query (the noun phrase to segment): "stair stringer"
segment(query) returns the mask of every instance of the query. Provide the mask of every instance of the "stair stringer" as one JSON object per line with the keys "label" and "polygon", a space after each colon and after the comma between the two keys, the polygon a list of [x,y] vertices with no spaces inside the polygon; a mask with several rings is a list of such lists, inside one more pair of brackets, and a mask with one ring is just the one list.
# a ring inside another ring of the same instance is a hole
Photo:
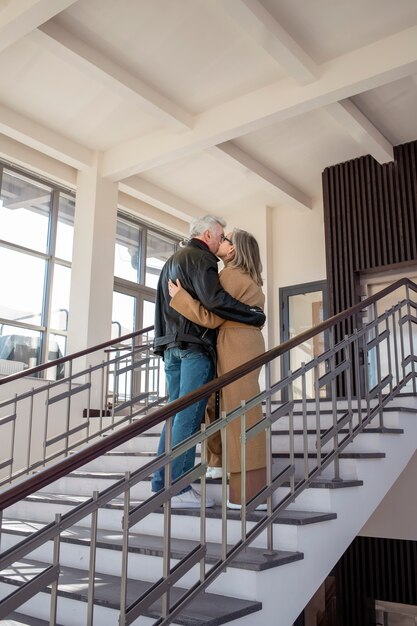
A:
{"label": "stair stringer", "polygon": [[[313,595],[343,554],[403,471],[416,450],[417,434],[417,414],[398,411],[398,427],[404,429],[404,434],[387,434],[379,438],[381,452],[385,452],[386,457],[382,459],[356,459],[358,480],[363,480],[363,486],[329,490],[330,509],[337,514],[337,519],[317,524],[303,526],[300,530],[297,549],[304,553],[304,559],[281,567],[257,573],[253,597],[262,602],[263,608],[256,618],[264,626],[292,626],[295,621]],[[235,621],[235,625],[244,626],[250,623],[246,619]],[[413,405],[417,408],[417,400],[413,398]],[[285,544],[278,547],[285,549]]]}

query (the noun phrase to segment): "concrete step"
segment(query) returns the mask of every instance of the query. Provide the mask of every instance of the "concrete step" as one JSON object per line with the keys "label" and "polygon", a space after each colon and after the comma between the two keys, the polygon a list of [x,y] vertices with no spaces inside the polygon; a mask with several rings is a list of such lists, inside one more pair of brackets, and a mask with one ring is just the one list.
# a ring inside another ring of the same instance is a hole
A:
{"label": "concrete step", "polygon": [[[183,610],[182,614],[172,623],[184,626],[215,626],[238,619],[261,610],[263,605],[259,602],[209,593],[202,593]],[[83,570],[67,567],[61,567],[59,578],[58,603],[58,620],[65,626],[85,626],[88,592],[88,581]],[[95,623],[111,626],[118,624],[118,614],[120,603],[120,577],[102,574],[96,577],[94,598],[95,606],[94,613]],[[25,560],[14,564],[0,574],[1,594],[10,593],[36,575],[47,564],[34,560]],[[147,590],[151,587],[151,583],[146,581],[127,579],[127,606],[131,604]],[[44,614],[49,604],[49,594],[47,590],[38,595],[26,604],[34,616],[45,619]],[[161,615],[161,601],[157,601],[143,615],[156,621]],[[180,587],[170,587],[171,604],[176,603],[186,590]],[[133,624],[140,623],[137,619]]]}
{"label": "concrete step", "polygon": [[[268,551],[258,548],[249,547],[239,554],[227,570],[218,577],[210,587],[212,592],[241,597],[244,590],[249,590],[255,583],[256,573],[303,559],[301,552],[280,550]],[[158,536],[133,533],[129,533],[129,544],[128,574],[130,578],[154,582],[163,576],[163,538]],[[89,528],[75,526],[61,533],[60,561],[63,566],[82,568],[87,572],[89,568],[91,532]],[[121,571],[122,563],[122,546],[123,536],[121,532],[99,530],[97,536],[96,570],[101,574],[114,574]],[[4,550],[10,548],[43,527],[39,522],[5,519],[3,525],[2,541]],[[199,544],[198,541],[173,538],[171,542],[171,568]],[[209,541],[207,545],[206,571],[221,558],[221,545]],[[32,559],[51,563],[52,551],[50,541],[28,555]],[[198,564],[181,579],[181,585],[189,588],[199,580],[200,572]],[[235,569],[239,570],[240,575],[236,576]],[[228,552],[234,546],[228,545]]]}
{"label": "concrete step", "polygon": [[[31,496],[9,508],[6,513],[9,518],[34,521],[47,524],[53,521],[56,513],[66,514],[88,499],[84,496],[68,496],[50,493],[39,493]],[[335,514],[330,511],[306,511],[299,509],[290,509],[279,514],[274,523],[275,548],[289,550],[297,550],[297,535],[300,528],[305,525],[335,519]],[[171,516],[172,537],[199,541],[200,533],[200,509],[176,509]],[[103,529],[120,532],[123,513],[123,500],[115,499],[99,511],[99,526]],[[163,536],[163,518],[162,507],[136,524],[131,531],[152,535]],[[206,528],[207,541],[220,543],[222,534],[221,506],[216,506],[206,510],[207,523]],[[230,543],[237,543],[241,537],[241,522],[240,511],[227,510],[227,536]],[[247,515],[247,532],[262,518],[262,512],[255,512]],[[265,548],[267,544],[265,533],[254,539],[253,547]],[[91,519],[89,515],[76,524],[85,527],[90,527]],[[132,508],[141,503],[133,500],[130,504]]]}
{"label": "concrete step", "polygon": [[[1,626],[50,626],[50,621],[43,620],[19,613],[14,612],[9,615],[6,619],[0,621]],[[62,626],[64,625],[58,624],[55,626]]]}

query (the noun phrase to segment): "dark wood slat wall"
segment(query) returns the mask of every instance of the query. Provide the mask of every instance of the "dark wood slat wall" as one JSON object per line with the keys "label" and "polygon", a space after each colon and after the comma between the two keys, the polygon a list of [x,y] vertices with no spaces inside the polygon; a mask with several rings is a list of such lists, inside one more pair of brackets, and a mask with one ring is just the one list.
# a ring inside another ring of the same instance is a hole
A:
{"label": "dark wood slat wall", "polygon": [[377,268],[417,260],[417,141],[394,147],[394,162],[382,165],[378,164],[370,155],[327,168],[323,171],[323,188],[327,275],[329,287],[329,302],[330,314],[335,314],[357,303],[359,299],[358,286],[358,273]]}
{"label": "dark wood slat wall", "polygon": [[370,626],[375,624],[373,611],[376,600],[405,604],[417,605],[417,542],[392,539],[357,537],[342,557],[334,571],[336,577],[337,593],[337,626]]}

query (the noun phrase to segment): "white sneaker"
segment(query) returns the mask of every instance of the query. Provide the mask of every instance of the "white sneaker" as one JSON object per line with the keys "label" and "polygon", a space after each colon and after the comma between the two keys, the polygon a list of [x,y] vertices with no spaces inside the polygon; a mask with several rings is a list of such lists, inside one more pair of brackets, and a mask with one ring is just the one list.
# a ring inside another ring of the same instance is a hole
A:
{"label": "white sneaker", "polygon": [[[182,508],[187,509],[195,509],[201,507],[201,495],[192,488],[185,492],[172,497],[171,500],[171,508],[176,509]],[[206,508],[210,508],[214,506],[214,501],[206,495]]]}
{"label": "white sneaker", "polygon": [[[233,510],[241,510],[242,506],[241,504],[231,502],[227,499],[227,508]],[[255,511],[266,511],[267,509],[267,505],[268,504],[264,503],[260,504],[256,507]]]}
{"label": "white sneaker", "polygon": [[221,479],[223,475],[223,472],[221,467],[212,467],[208,466],[206,472],[206,479]]}

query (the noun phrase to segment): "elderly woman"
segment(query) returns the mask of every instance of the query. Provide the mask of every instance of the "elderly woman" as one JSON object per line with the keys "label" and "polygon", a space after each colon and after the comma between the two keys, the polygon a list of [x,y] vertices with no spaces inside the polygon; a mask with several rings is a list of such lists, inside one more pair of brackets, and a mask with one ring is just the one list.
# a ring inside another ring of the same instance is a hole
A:
{"label": "elderly woman", "polygon": [[[172,298],[170,303],[173,308],[188,319],[203,326],[219,329],[217,341],[217,374],[220,376],[264,352],[265,348],[263,336],[259,328],[240,323],[227,321],[208,311],[183,288],[179,282],[175,284],[169,280],[169,291]],[[223,260],[225,267],[220,274],[220,281],[224,289],[237,299],[246,304],[263,308],[265,299],[262,289],[262,268],[258,243],[250,233],[236,229],[224,237],[217,254]],[[246,500],[250,499],[266,485],[266,447],[265,436],[262,432],[246,444]],[[240,508],[241,504],[241,421],[237,419],[227,427],[227,456],[230,475],[228,507],[233,508]],[[228,413],[241,405],[241,400],[248,400],[259,393],[259,369],[224,388],[221,396],[222,410]],[[246,429],[257,423],[262,417],[261,407],[259,406],[246,413]]]}

